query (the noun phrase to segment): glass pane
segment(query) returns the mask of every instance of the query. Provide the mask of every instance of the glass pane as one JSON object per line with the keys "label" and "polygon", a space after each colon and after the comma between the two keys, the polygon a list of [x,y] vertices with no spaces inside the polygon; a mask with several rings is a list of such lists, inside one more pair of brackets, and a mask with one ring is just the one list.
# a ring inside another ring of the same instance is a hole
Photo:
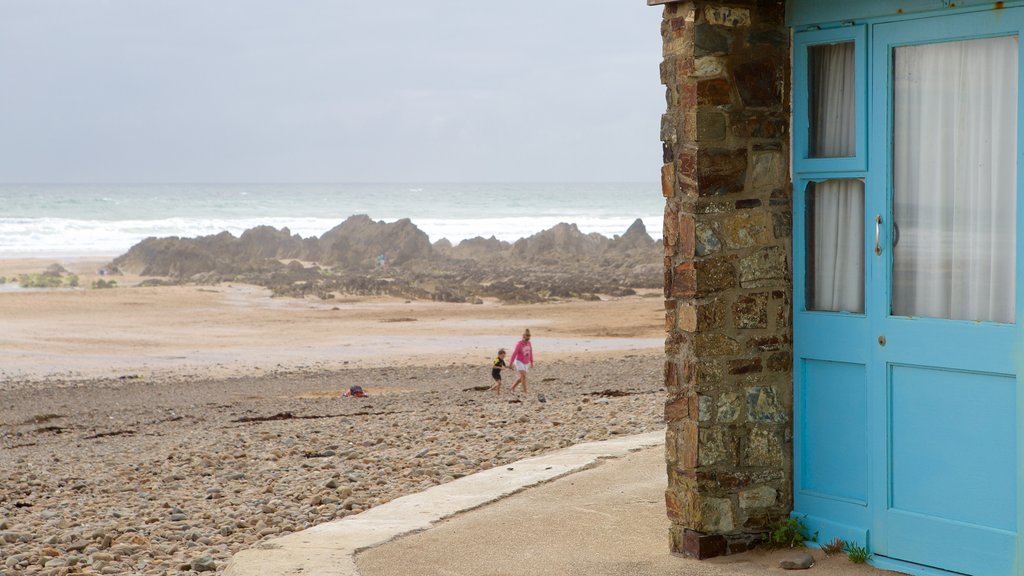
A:
{"label": "glass pane", "polygon": [[855,73],[855,46],[853,41],[835,44],[811,46],[808,53],[810,102],[810,114],[809,155],[813,158],[846,157],[855,156],[856,142],[856,128],[855,116],[856,100]]}
{"label": "glass pane", "polygon": [[854,179],[843,179],[809,184],[806,196],[807,248],[806,298],[808,310],[830,311],[864,312],[864,182]]}
{"label": "glass pane", "polygon": [[894,55],[894,198],[892,314],[898,315],[1012,323],[1015,316],[1016,160],[1017,150],[1018,52],[1016,36],[896,48]]}

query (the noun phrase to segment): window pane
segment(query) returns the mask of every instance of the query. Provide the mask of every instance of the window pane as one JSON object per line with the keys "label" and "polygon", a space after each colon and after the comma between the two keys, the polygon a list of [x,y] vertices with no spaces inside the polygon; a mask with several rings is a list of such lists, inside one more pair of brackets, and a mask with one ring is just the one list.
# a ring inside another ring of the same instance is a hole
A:
{"label": "window pane", "polygon": [[856,142],[856,126],[855,117],[856,99],[855,72],[855,46],[853,41],[835,44],[811,46],[808,53],[810,87],[809,152],[811,158],[848,157],[855,156]]}
{"label": "window pane", "polygon": [[894,201],[892,314],[898,315],[1012,323],[1015,316],[1015,256],[1018,52],[1016,36],[896,48],[894,56]]}
{"label": "window pane", "polygon": [[861,180],[849,179],[845,180],[834,180],[809,184],[806,195],[807,249],[806,297],[808,310],[831,311],[864,312],[864,184]]}

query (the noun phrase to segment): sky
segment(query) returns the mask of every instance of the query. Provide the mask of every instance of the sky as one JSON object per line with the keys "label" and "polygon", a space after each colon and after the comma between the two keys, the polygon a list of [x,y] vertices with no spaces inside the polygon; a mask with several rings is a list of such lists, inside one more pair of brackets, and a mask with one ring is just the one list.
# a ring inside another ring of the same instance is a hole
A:
{"label": "sky", "polygon": [[31,0],[0,0],[0,182],[572,182],[655,182],[661,162],[659,123],[666,103],[659,79],[661,10],[638,0]]}

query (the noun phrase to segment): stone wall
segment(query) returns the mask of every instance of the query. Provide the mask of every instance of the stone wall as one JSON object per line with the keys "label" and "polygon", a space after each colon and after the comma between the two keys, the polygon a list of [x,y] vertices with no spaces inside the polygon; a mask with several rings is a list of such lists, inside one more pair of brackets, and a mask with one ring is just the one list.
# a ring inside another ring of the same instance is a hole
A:
{"label": "stone wall", "polygon": [[664,160],[662,175],[665,210],[666,383],[667,457],[669,484],[666,494],[673,551],[703,558],[745,550],[792,509],[792,471],[791,186],[789,178],[789,31],[784,25],[784,3],[780,0],[739,0],[731,2],[653,0],[664,5],[662,82],[667,88],[668,109],[662,121]]}

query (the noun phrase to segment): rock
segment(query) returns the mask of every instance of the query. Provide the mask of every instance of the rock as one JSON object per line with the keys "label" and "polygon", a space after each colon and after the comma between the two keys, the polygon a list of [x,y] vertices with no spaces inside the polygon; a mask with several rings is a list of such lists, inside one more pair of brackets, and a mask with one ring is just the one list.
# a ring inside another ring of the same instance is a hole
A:
{"label": "rock", "polygon": [[216,562],[212,557],[208,555],[198,557],[192,561],[190,566],[192,570],[197,572],[216,571]]}
{"label": "rock", "polygon": [[782,559],[779,563],[779,567],[785,570],[803,570],[811,568],[815,562],[813,556],[807,552],[800,552],[788,556]]}
{"label": "rock", "polygon": [[70,544],[66,547],[67,551],[72,552],[76,552],[81,551],[88,547],[92,542],[88,540],[79,540]]}
{"label": "rock", "polygon": [[431,245],[428,236],[420,230],[407,218],[398,220],[392,223],[376,222],[365,215],[356,215],[348,218],[338,226],[328,231],[320,237],[321,261],[326,264],[363,268],[375,266],[377,257],[382,254],[386,256],[388,265],[401,265],[409,261],[430,259],[431,253]]}

